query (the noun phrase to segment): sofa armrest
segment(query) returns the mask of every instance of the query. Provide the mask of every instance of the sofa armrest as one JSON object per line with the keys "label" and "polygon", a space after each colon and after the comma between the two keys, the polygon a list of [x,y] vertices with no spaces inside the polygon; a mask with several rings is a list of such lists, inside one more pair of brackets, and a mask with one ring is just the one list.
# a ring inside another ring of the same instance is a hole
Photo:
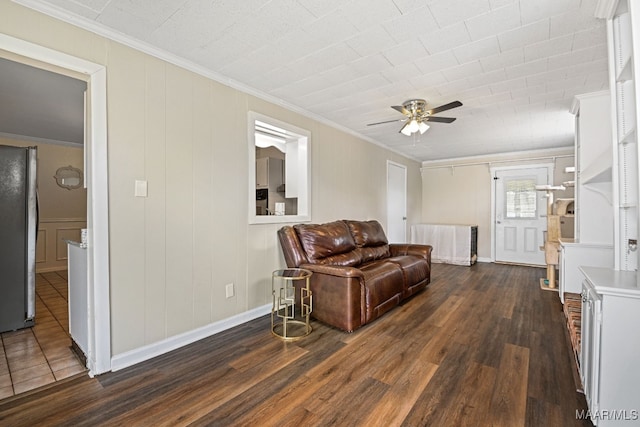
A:
{"label": "sofa armrest", "polygon": [[312,292],[313,304],[312,316],[323,322],[346,331],[350,332],[358,328],[365,323],[364,317],[366,312],[364,307],[365,301],[364,276],[362,272],[356,268],[350,267],[310,264],[303,264],[299,267],[314,272],[310,279],[310,287]]}
{"label": "sofa armrest", "polygon": [[390,251],[391,257],[406,255],[412,255],[422,257],[428,261],[429,265],[431,265],[431,257],[432,247],[431,245],[411,244],[389,244]]}
{"label": "sofa armrest", "polygon": [[337,277],[350,278],[364,278],[363,273],[358,269],[353,267],[341,266],[328,265],[312,264],[303,264],[299,267],[313,272],[315,274],[324,274]]}

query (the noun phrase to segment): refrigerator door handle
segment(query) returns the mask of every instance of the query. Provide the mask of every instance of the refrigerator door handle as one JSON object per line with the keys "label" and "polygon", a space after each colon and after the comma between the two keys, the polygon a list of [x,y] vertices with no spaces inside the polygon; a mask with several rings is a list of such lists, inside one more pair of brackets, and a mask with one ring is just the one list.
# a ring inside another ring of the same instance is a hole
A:
{"label": "refrigerator door handle", "polygon": [[28,224],[27,243],[27,286],[26,291],[27,295],[26,314],[26,320],[31,320],[35,318],[35,299],[36,293],[35,284],[36,274],[35,270],[36,246],[36,239],[38,223],[37,188],[37,147],[29,147],[28,152],[28,178],[27,220]]}

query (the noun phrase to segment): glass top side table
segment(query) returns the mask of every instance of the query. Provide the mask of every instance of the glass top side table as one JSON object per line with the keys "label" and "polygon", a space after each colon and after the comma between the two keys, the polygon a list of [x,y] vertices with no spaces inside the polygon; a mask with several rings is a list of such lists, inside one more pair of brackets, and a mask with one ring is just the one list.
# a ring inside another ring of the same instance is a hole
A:
{"label": "glass top side table", "polygon": [[288,268],[274,271],[272,275],[272,290],[273,302],[271,314],[271,330],[274,335],[286,341],[295,341],[308,335],[312,329],[309,322],[312,309],[312,293],[310,289],[310,279],[312,272],[308,270],[297,268]]}

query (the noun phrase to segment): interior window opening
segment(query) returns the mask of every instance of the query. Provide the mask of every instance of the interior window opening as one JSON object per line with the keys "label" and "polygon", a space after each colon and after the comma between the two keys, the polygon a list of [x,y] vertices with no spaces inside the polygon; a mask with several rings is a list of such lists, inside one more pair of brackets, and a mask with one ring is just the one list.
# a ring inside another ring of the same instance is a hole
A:
{"label": "interior window opening", "polygon": [[291,125],[253,113],[254,117],[250,120],[251,152],[254,157],[249,171],[255,174],[250,181],[250,196],[253,200],[250,204],[250,219],[254,222],[282,222],[298,218],[304,221],[309,215],[309,145],[310,133]]}

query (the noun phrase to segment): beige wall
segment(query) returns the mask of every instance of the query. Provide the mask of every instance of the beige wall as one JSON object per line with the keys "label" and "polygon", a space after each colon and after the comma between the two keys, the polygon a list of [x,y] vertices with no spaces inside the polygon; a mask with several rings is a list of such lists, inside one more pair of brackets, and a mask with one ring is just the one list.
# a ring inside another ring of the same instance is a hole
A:
{"label": "beige wall", "polygon": [[12,138],[0,137],[0,144],[23,147],[34,146],[38,147],[38,172],[37,176],[39,211],[40,215],[37,240],[36,257],[36,267],[38,272],[44,272],[65,269],[67,265],[67,247],[64,238],[79,241],[81,228],[86,228],[86,189],[82,188],[70,190],[59,187],[53,177],[59,167],[71,166],[83,170],[83,149],[77,147],[35,142]]}
{"label": "beige wall", "polygon": [[[478,257],[486,261],[491,259],[491,188],[493,180],[490,171],[490,167],[502,167],[535,163],[555,163],[554,174],[554,185],[573,179],[572,175],[564,173],[564,167],[574,164],[573,149],[568,149],[565,151],[555,151],[549,157],[539,160],[527,160],[527,158],[545,156],[550,154],[542,152],[524,155],[513,154],[466,160],[434,162],[425,162],[422,171],[422,222],[440,224],[469,224],[478,225]],[[573,197],[573,189],[568,189],[556,196]],[[553,156],[558,156],[554,161]]]}
{"label": "beige wall", "polygon": [[[308,118],[111,41],[39,14],[4,0],[0,0],[0,32],[101,64],[107,67],[111,304],[112,354],[119,354],[270,303],[270,271],[285,266],[276,239],[277,225],[248,225],[248,169],[247,112],[252,110],[309,130],[312,134],[312,221],[319,222],[340,218],[377,219],[386,224],[386,161],[390,159],[408,166],[408,216],[410,224],[419,222],[421,214],[421,182],[419,164]],[[134,198],[134,180],[148,180],[148,198]],[[226,283],[235,283],[236,296],[225,299]]]}

